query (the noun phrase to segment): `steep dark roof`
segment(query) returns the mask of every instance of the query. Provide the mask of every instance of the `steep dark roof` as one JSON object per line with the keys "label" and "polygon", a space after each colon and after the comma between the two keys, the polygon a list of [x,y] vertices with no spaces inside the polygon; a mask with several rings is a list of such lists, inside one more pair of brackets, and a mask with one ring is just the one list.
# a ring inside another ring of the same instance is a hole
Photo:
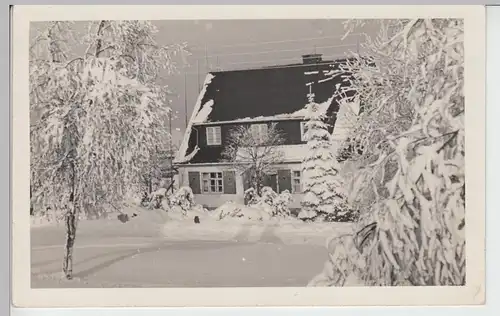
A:
{"label": "steep dark roof", "polygon": [[[331,98],[339,87],[348,85],[346,78],[349,74],[343,73],[332,78],[332,72],[339,69],[340,65],[346,63],[345,59],[307,64],[299,64],[252,69],[215,72],[209,74],[198,100],[176,160],[179,163],[208,163],[221,161],[221,156],[224,146],[224,140],[229,128],[234,125],[245,124],[244,119],[253,119],[262,117],[267,121],[273,121],[275,116],[290,114],[303,109],[308,103],[307,96],[309,92],[308,83],[312,83],[312,92],[315,96],[314,101],[328,106],[325,122],[329,125],[329,132],[333,131],[336,119],[336,113],[339,109],[338,100]],[[227,122],[221,125],[222,140],[223,144],[219,146],[204,146],[205,129],[196,127],[196,124],[211,122]],[[301,130],[298,122],[305,118],[296,115],[287,117],[288,123],[282,121],[280,127],[292,134]],[[197,119],[198,113],[210,108],[204,104],[212,104],[208,116],[200,115],[204,117],[201,121]],[[300,142],[300,135],[290,135],[288,144]],[[194,150],[198,145],[201,149],[195,153]]]}
{"label": "steep dark roof", "polygon": [[[328,100],[333,94],[336,83],[342,83],[341,75],[333,80],[317,83],[329,77],[325,73],[339,67],[339,63],[345,62],[345,60],[337,60],[335,61],[325,61],[321,63],[308,65],[300,64],[253,69],[216,72],[210,73],[214,76],[201,101],[201,106],[212,99],[214,104],[206,122],[229,121],[246,118],[253,118],[262,116],[267,117],[282,114],[292,113],[301,109],[307,104],[307,96],[310,88],[305,84],[313,82],[312,91],[315,95],[315,102],[322,103]],[[311,72],[318,72],[316,75]]]}

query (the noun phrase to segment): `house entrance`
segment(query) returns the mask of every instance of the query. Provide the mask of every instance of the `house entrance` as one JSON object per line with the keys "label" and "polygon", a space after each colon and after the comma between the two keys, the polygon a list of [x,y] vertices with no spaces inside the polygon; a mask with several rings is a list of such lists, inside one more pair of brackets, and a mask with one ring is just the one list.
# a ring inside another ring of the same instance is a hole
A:
{"label": "house entrance", "polygon": [[277,174],[269,174],[265,176],[264,182],[264,186],[272,187],[273,191],[278,192],[278,185],[277,178]]}

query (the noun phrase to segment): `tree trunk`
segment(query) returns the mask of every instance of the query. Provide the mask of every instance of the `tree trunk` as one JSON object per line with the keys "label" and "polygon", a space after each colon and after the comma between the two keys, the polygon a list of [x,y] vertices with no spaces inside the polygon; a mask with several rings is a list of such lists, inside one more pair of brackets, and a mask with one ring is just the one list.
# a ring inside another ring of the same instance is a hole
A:
{"label": "tree trunk", "polygon": [[148,178],[148,192],[150,195],[153,191],[152,179],[152,175],[151,172]]}
{"label": "tree trunk", "polygon": [[33,203],[32,198],[32,186],[30,183],[30,215],[31,217],[34,213]]}
{"label": "tree trunk", "polygon": [[[77,174],[75,164],[72,159],[70,163],[71,173],[71,192],[69,200],[69,208],[65,214],[65,218],[66,238],[64,255],[63,260],[63,272],[67,280],[71,280],[73,276],[72,272],[73,262],[73,252],[76,234],[77,225],[78,217],[78,206],[79,208],[78,199],[76,193]],[[70,155],[73,160],[74,154],[74,150],[72,150]]]}
{"label": "tree trunk", "polygon": [[261,177],[259,171],[255,171],[254,176],[252,177],[253,182],[253,186],[256,191],[257,194],[260,198],[261,194]]}
{"label": "tree trunk", "polygon": [[73,253],[74,245],[76,234],[76,229],[78,217],[77,214],[77,209],[74,202],[73,202],[65,217],[66,238],[63,265],[63,271],[66,277],[69,281],[73,276],[72,272],[73,262]]}

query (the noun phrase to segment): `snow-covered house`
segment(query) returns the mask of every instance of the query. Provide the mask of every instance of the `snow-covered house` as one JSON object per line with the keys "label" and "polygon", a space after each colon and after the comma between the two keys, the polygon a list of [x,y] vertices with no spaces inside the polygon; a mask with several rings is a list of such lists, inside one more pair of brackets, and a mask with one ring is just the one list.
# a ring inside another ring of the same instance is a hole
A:
{"label": "snow-covered house", "polygon": [[334,131],[339,104],[334,96],[336,90],[346,84],[345,76],[332,76],[332,72],[346,60],[324,61],[319,54],[303,55],[303,63],[252,69],[212,72],[207,75],[203,86],[199,95],[177,156],[174,161],[179,171],[179,185],[191,187],[198,202],[209,207],[216,207],[227,201],[243,202],[244,191],[250,186],[244,175],[232,168],[230,163],[224,161],[222,154],[230,132],[235,127],[242,125],[256,125],[256,129],[264,128],[274,122],[285,137],[285,142],[281,147],[285,158],[276,168],[275,174],[268,175],[265,183],[277,192],[288,190],[294,195],[295,206],[300,206],[301,194],[301,162],[307,149],[304,137],[305,108],[308,102],[307,96],[311,91],[315,96],[315,101],[326,115],[330,128],[330,132]]}

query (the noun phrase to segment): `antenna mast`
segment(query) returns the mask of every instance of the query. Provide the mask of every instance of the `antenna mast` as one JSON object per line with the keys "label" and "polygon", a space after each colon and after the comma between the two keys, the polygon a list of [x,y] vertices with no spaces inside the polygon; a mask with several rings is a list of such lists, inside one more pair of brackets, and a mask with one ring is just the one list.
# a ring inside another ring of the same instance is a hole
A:
{"label": "antenna mast", "polygon": [[187,130],[188,123],[188,119],[187,96],[187,73],[185,70],[184,77],[184,102],[185,114],[185,126]]}

